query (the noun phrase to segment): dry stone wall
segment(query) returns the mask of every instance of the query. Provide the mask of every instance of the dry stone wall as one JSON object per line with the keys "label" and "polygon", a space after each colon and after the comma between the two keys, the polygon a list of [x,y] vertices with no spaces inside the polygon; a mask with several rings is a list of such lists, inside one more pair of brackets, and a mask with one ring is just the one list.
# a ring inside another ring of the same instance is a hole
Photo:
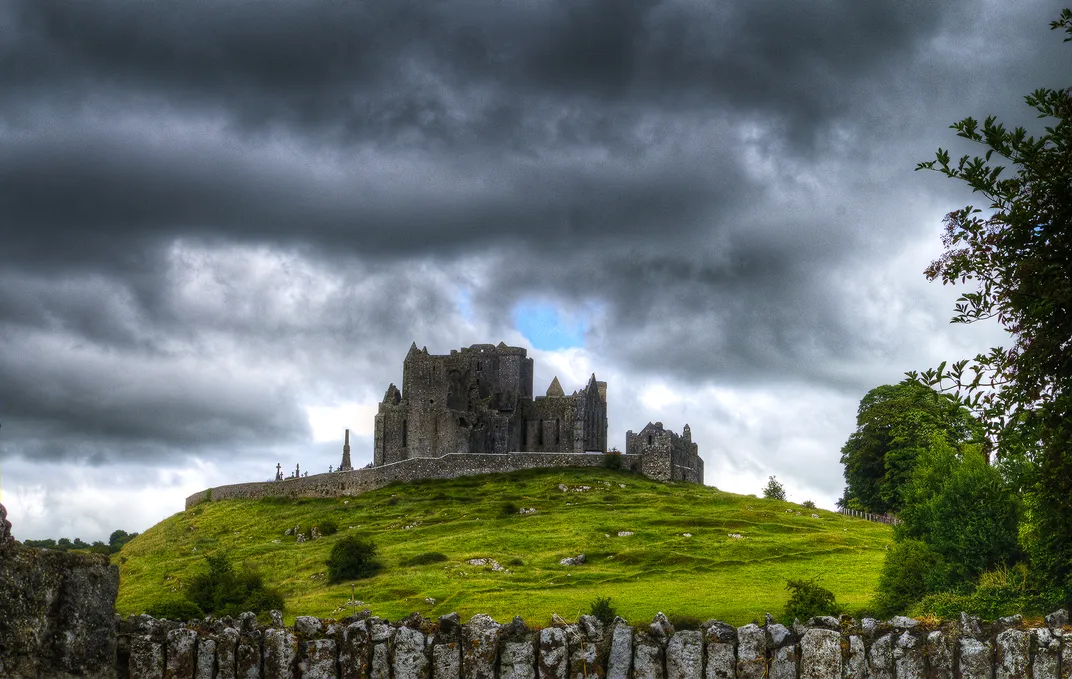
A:
{"label": "dry stone wall", "polygon": [[116,674],[116,630],[114,606],[118,590],[118,570],[102,555],[66,553],[22,547],[12,538],[4,507],[0,504],[0,678],[12,677],[57,678],[71,677],[110,678]]}
{"label": "dry stone wall", "polygon": [[283,627],[279,615],[271,626],[258,626],[253,615],[184,625],[143,616],[130,618],[120,625],[117,676],[129,679],[631,679],[1072,679],[1072,633],[1064,610],[1049,616],[1041,626],[1025,626],[1019,616],[986,625],[964,614],[959,623],[928,626],[904,616],[885,621],[824,617],[787,627],[771,620],[735,627],[712,619],[696,630],[678,630],[660,613],[649,625],[634,627],[619,618],[607,626],[588,615],[571,624],[555,615],[547,628],[530,629],[519,617],[504,625],[483,614],[462,625],[456,613],[432,621],[414,614],[396,624],[362,613],[339,621],[299,616],[292,628]]}
{"label": "dry stone wall", "polygon": [[[545,453],[507,453],[503,454],[450,454],[437,458],[413,458],[380,466],[273,481],[220,486],[195,493],[186,499],[186,510],[202,502],[232,499],[253,499],[267,497],[327,497],[350,496],[377,489],[396,481],[412,481],[422,479],[449,479],[478,474],[500,473],[535,468],[566,467],[598,467],[604,465],[604,454]],[[640,464],[640,456],[621,454],[622,468],[629,469]]]}

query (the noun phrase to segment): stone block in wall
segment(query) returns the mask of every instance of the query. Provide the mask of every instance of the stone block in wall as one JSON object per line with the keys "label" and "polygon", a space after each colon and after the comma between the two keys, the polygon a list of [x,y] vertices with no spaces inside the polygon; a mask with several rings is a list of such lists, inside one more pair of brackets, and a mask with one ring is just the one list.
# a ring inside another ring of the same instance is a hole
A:
{"label": "stone block in wall", "polygon": [[367,620],[359,620],[346,625],[343,630],[342,640],[339,656],[340,679],[369,679],[371,649],[372,643]]}
{"label": "stone block in wall", "polygon": [[488,615],[478,614],[471,618],[462,630],[462,679],[495,679],[495,667],[501,630],[499,624]]}
{"label": "stone block in wall", "polygon": [[928,660],[927,679],[954,679],[954,656],[955,650],[953,636],[943,630],[936,630],[929,633],[926,640],[926,653]]}
{"label": "stone block in wall", "polygon": [[770,664],[769,675],[769,679],[797,679],[798,652],[796,645],[790,644],[776,648],[773,652]]}
{"label": "stone block in wall", "polygon": [[302,642],[299,668],[301,679],[337,679],[337,646],[334,639],[322,638]]}
{"label": "stone block in wall", "polygon": [[867,674],[868,667],[865,644],[862,636],[856,635],[849,635],[848,640],[847,657],[845,660],[845,666],[843,674],[843,679],[867,679],[868,673]]}
{"label": "stone block in wall", "polygon": [[906,630],[898,636],[894,650],[894,658],[896,670],[897,679],[924,679],[924,645],[921,639]]}
{"label": "stone block in wall", "polygon": [[217,672],[216,679],[236,679],[237,675],[236,658],[239,635],[238,631],[231,627],[225,627],[217,636]]}
{"label": "stone block in wall", "polygon": [[1030,633],[1024,630],[1014,629],[1007,629],[998,634],[996,641],[995,679],[1018,679],[1026,676],[1030,662]]}
{"label": "stone block in wall", "polygon": [[709,620],[702,624],[705,641],[706,661],[704,679],[736,679],[736,662],[737,628],[722,622],[714,620]]}
{"label": "stone block in wall", "polygon": [[993,653],[991,644],[987,641],[971,638],[963,638],[960,642],[960,657],[959,666],[961,679],[993,679]]}
{"label": "stone block in wall", "polygon": [[870,679],[894,679],[894,674],[893,642],[895,638],[890,634],[885,634],[874,639],[869,650],[869,657]]}
{"label": "stone block in wall", "polygon": [[1072,679],[1072,632],[1065,630],[1060,630],[1055,633],[1061,637],[1061,658],[1060,667],[1061,679]]}
{"label": "stone block in wall", "polygon": [[389,646],[385,641],[384,643],[376,643],[372,645],[369,677],[372,679],[390,679],[390,674],[391,664]]}
{"label": "stone block in wall", "polygon": [[634,637],[633,679],[664,679],[665,674],[664,651],[659,639],[654,638],[651,634],[644,632],[637,632]]}
{"label": "stone block in wall", "polygon": [[754,623],[737,628],[737,679],[765,679],[767,671],[768,637],[765,630]]}
{"label": "stone block in wall", "polygon": [[192,629],[181,628],[168,631],[166,638],[166,652],[165,679],[192,679],[196,663],[196,649],[198,634]]}
{"label": "stone block in wall", "polygon": [[214,679],[216,675],[216,658],[217,642],[213,639],[202,637],[199,641],[197,649],[197,659],[194,677],[197,679]]}
{"label": "stone block in wall", "polygon": [[611,634],[611,642],[608,656],[607,671],[607,679],[629,679],[632,663],[633,629],[624,621],[619,618],[615,622]]}
{"label": "stone block in wall", "polygon": [[437,642],[432,648],[432,679],[460,679],[461,673],[461,655],[460,642],[456,641]]}
{"label": "stone block in wall", "polygon": [[801,679],[841,679],[843,668],[841,650],[841,634],[832,630],[813,628],[807,630],[800,639],[800,647]]}
{"label": "stone block in wall", "polygon": [[499,675],[500,679],[536,679],[536,653],[535,634],[530,634],[527,638],[511,640],[502,642],[502,648],[500,656],[500,670]]}
{"label": "stone block in wall", "polygon": [[[602,627],[594,628],[590,625],[570,624],[563,628],[566,635],[567,645],[569,649],[569,678],[574,679],[586,679],[590,677],[597,679],[603,679],[605,672],[600,656],[599,642],[602,638]],[[589,630],[595,633],[590,635]]]}
{"label": "stone block in wall", "polygon": [[282,628],[271,628],[264,631],[263,646],[263,671],[264,679],[293,679],[296,675],[298,655],[298,638],[292,631]]}
{"label": "stone block in wall", "polygon": [[396,632],[394,640],[394,656],[393,661],[394,679],[429,679],[430,673],[430,665],[426,650],[426,636],[418,630],[407,627],[399,627]]}
{"label": "stone block in wall", "polygon": [[130,656],[129,661],[130,679],[163,679],[165,670],[164,659],[164,645],[145,636],[133,636],[130,641]]}
{"label": "stone block in wall", "polygon": [[537,667],[538,679],[566,679],[569,668],[569,652],[565,632],[562,628],[554,627],[548,627],[540,631],[539,640],[539,655]]}
{"label": "stone block in wall", "polygon": [[703,635],[698,631],[678,631],[671,636],[666,649],[666,679],[702,679],[703,669]]}
{"label": "stone block in wall", "polygon": [[1032,679],[1060,679],[1059,665],[1060,659],[1060,639],[1049,628],[1039,628],[1031,631],[1035,652],[1032,664]]}
{"label": "stone block in wall", "polygon": [[255,640],[247,637],[240,640],[235,653],[236,661],[236,675],[237,679],[260,679],[261,661],[261,653],[260,644]]}

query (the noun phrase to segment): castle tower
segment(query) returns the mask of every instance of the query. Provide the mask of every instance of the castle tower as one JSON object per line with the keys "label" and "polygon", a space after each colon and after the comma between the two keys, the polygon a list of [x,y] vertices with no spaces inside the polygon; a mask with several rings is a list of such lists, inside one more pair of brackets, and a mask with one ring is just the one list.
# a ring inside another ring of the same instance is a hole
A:
{"label": "castle tower", "polygon": [[351,451],[349,441],[349,431],[348,427],[345,431],[345,442],[343,448],[342,461],[337,471],[350,471],[352,470],[350,454]]}

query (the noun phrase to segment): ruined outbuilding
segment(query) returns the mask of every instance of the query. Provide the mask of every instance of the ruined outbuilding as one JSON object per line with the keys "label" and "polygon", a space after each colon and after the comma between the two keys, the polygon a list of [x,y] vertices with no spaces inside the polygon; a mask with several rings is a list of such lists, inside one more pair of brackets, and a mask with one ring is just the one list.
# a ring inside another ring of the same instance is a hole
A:
{"label": "ruined outbuilding", "polygon": [[650,477],[674,481],[702,483],[704,478],[703,462],[698,453],[698,445],[692,441],[691,428],[686,424],[681,435],[664,428],[662,422],[648,423],[638,434],[631,431],[626,432],[626,454],[640,456],[644,461],[644,474]]}
{"label": "ruined outbuilding", "polygon": [[375,417],[373,467],[416,458],[437,458],[448,454],[533,452],[568,453],[605,452],[607,448],[606,384],[592,376],[586,386],[567,395],[556,376],[542,397],[533,395],[533,363],[524,348],[479,343],[444,355],[433,355],[413,344],[404,360],[402,390],[391,383]]}

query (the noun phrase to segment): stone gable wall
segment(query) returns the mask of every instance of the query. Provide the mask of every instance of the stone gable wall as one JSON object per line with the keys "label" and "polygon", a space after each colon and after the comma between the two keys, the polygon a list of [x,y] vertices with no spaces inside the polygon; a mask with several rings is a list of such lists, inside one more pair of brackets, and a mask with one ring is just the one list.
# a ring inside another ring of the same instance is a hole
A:
{"label": "stone gable wall", "polygon": [[142,616],[129,618],[120,625],[117,674],[130,679],[232,679],[236,677],[344,679],[768,679],[1067,679],[1072,673],[1072,631],[1062,610],[1037,627],[1025,627],[1018,616],[990,626],[964,615],[959,623],[926,626],[910,618],[897,617],[889,621],[814,618],[806,625],[782,626],[768,616],[765,625],[753,623],[738,628],[712,619],[695,630],[677,630],[660,612],[650,624],[634,627],[620,618],[607,625],[588,615],[571,624],[555,615],[549,627],[531,629],[519,617],[504,625],[483,614],[462,625],[456,613],[431,621],[414,614],[396,624],[362,613],[340,621],[298,616],[293,627],[284,627],[278,613],[270,626],[258,626],[252,612],[233,619],[183,624]]}
{"label": "stone gable wall", "polygon": [[[499,454],[450,454],[437,458],[413,458],[381,466],[364,468],[351,471],[320,474],[301,478],[220,486],[195,493],[186,499],[185,508],[190,509],[205,500],[252,499],[267,497],[327,497],[350,496],[377,489],[395,481],[412,481],[422,479],[448,479],[478,474],[499,473],[536,468],[569,467],[600,467],[605,463],[603,454],[539,453],[526,452]],[[640,457],[622,454],[622,467],[627,470],[635,466],[642,471]]]}

